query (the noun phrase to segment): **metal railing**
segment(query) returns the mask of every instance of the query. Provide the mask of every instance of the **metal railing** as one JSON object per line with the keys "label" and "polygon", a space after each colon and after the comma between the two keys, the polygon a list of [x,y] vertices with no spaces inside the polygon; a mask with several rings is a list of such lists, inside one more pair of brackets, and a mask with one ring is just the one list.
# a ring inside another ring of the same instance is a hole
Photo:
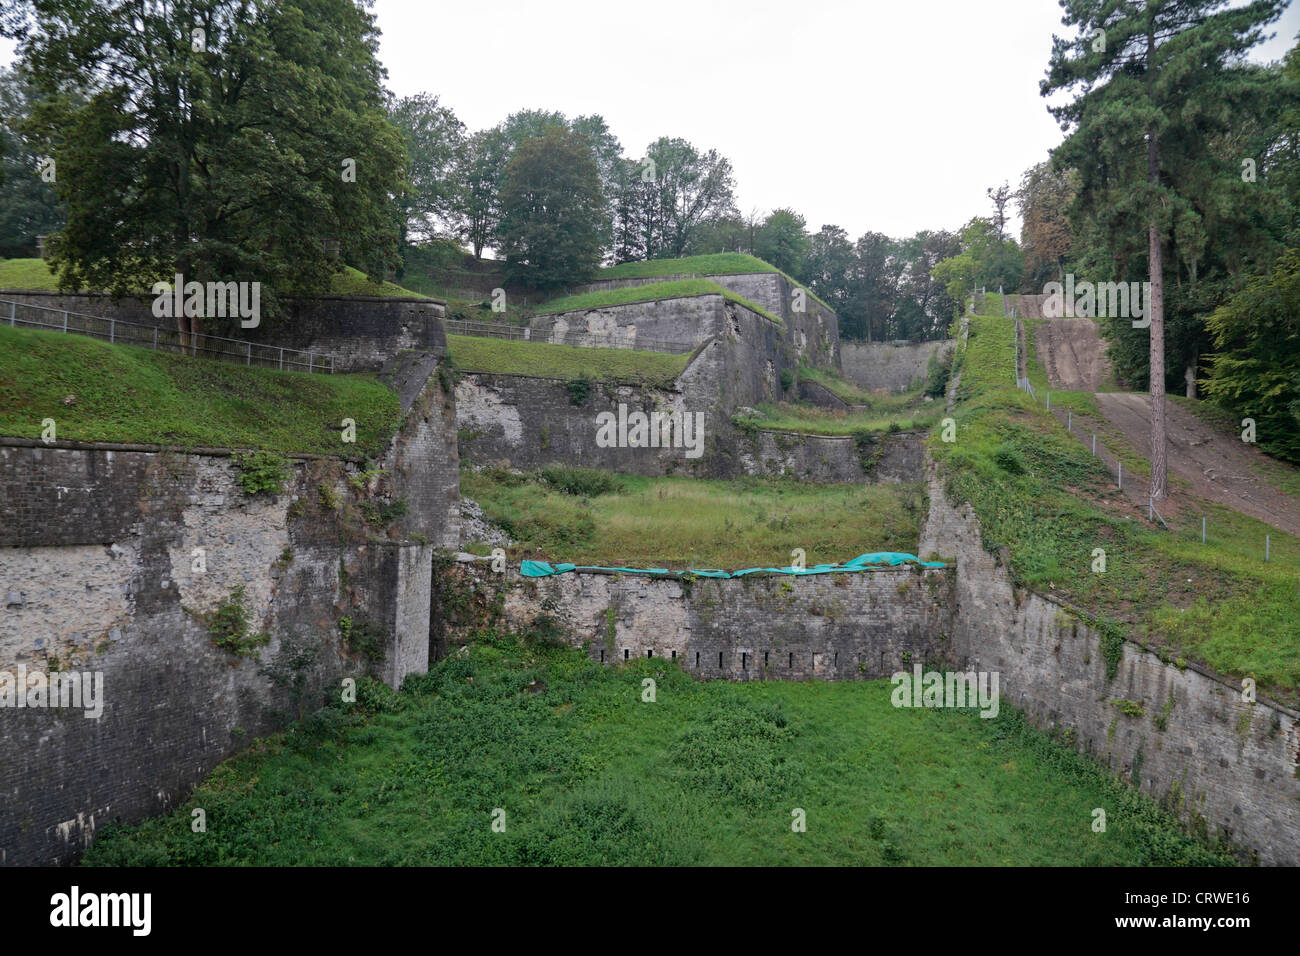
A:
{"label": "metal railing", "polygon": [[28,304],[8,299],[0,299],[0,320],[14,327],[28,327],[91,336],[111,343],[137,346],[254,366],[312,373],[333,373],[334,356],[200,333],[184,333],[177,330],[84,313]]}
{"label": "metal railing", "polygon": [[582,347],[623,349],[680,354],[691,353],[698,345],[694,343],[674,342],[645,338],[634,333],[630,335],[616,335],[579,331],[556,332],[551,330],[526,328],[494,323],[487,323],[464,320],[445,319],[446,333],[480,337],[485,337]]}

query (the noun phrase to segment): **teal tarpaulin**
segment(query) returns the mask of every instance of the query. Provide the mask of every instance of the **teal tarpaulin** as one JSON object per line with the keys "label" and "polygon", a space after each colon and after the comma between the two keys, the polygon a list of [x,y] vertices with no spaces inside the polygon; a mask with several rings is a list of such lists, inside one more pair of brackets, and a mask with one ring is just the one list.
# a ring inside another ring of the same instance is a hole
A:
{"label": "teal tarpaulin", "polygon": [[861,555],[849,561],[839,564],[822,564],[802,569],[790,567],[776,568],[751,568],[730,572],[714,569],[695,569],[679,572],[659,568],[643,569],[615,567],[579,566],[568,563],[552,564],[545,562],[527,560],[521,561],[521,574],[526,577],[542,577],[574,571],[604,571],[667,577],[681,577],[686,575],[713,578],[735,578],[759,572],[786,574],[798,576],[806,575],[860,571],[883,565],[895,566],[907,563],[913,563],[930,568],[941,568],[945,566],[942,562],[922,562],[915,555],[897,552],[876,552]]}

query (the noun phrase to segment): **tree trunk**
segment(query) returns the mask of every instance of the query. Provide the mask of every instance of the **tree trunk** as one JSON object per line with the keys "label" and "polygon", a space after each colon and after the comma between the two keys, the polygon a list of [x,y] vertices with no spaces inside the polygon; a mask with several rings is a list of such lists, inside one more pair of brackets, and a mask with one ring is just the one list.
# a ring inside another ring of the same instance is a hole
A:
{"label": "tree trunk", "polygon": [[1197,396],[1196,371],[1198,358],[1194,353],[1193,357],[1185,369],[1185,375],[1186,397],[1194,400]]}
{"label": "tree trunk", "polygon": [[1167,496],[1167,462],[1165,400],[1162,252],[1158,226],[1153,220],[1149,227],[1149,268],[1151,292],[1147,305],[1150,322],[1150,385],[1151,407],[1151,465],[1150,498],[1163,501]]}

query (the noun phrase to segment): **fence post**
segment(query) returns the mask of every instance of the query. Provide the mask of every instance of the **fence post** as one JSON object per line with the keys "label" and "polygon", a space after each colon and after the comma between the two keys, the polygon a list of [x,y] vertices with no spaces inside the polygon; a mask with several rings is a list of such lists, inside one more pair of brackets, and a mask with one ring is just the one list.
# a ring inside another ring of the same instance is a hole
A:
{"label": "fence post", "polygon": [[334,374],[334,357],[332,353],[330,356],[330,374]]}
{"label": "fence post", "polygon": [[1068,410],[1067,413],[1068,416],[1067,421],[1067,430],[1072,431],[1072,410]]}
{"label": "fence post", "polygon": [[1046,391],[1046,407],[1049,412],[1050,410],[1050,391]]}
{"label": "fence post", "polygon": [[1265,556],[1264,558],[1265,562],[1268,562],[1270,557],[1270,535],[1266,534],[1265,551]]}
{"label": "fence post", "polygon": [[[10,323],[13,328],[16,324],[16,301],[10,301]],[[65,327],[66,325],[66,312],[65,314]]]}
{"label": "fence post", "polygon": [[110,316],[110,343],[113,343],[115,339],[115,319]]}
{"label": "fence post", "polygon": [[153,349],[156,350],[157,349],[158,329],[156,326],[153,330]]}
{"label": "fence post", "polygon": [[309,359],[309,375],[312,370],[312,362],[313,356],[310,352],[308,353]]}
{"label": "fence post", "polygon": [[1092,455],[1096,457],[1096,438],[1095,433],[1092,436]]}
{"label": "fence post", "polygon": [[1122,489],[1122,460],[1118,460],[1118,486],[1121,491]]}
{"label": "fence post", "polygon": [[247,345],[247,350],[246,365],[251,365],[251,356],[252,344],[250,341]]}
{"label": "fence post", "polygon": [[1206,540],[1206,519],[1207,518],[1203,517],[1202,522],[1202,544],[1205,544]]}
{"label": "fence post", "polygon": [[279,369],[283,371],[283,363],[284,351],[283,347],[279,347]]}

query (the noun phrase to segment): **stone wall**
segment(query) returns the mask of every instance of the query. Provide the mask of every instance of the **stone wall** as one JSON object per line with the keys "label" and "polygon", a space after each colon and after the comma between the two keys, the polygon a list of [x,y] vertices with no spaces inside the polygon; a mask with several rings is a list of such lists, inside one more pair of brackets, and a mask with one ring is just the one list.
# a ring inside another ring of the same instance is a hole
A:
{"label": "stone wall", "polygon": [[[169,449],[133,450],[84,444],[0,440],[0,511],[19,517],[0,529],[0,672],[86,672],[102,674],[103,711],[90,719],[80,710],[0,707],[0,864],[62,863],[74,859],[106,821],[136,821],[177,805],[214,765],[256,738],[339,694],[341,678],[372,675],[398,687],[406,674],[428,669],[433,546],[455,542],[458,509],[446,482],[455,476],[454,409],[436,374],[407,384],[406,419],[382,463],[390,473],[363,475],[349,462],[317,456],[296,458],[283,494],[250,497],[238,486],[238,468],[228,453],[201,454]],[[240,587],[252,634],[268,634],[268,642],[246,657],[216,646],[202,617],[230,600]],[[382,650],[371,654],[343,640],[342,618]],[[399,498],[410,503],[406,514],[386,524],[374,517]]]}
{"label": "stone wall", "polygon": [[840,361],[844,377],[863,388],[884,388],[893,391],[905,390],[916,381],[926,377],[930,355],[937,353],[941,355],[951,352],[954,345],[952,339],[914,344],[844,342],[840,343]]}
{"label": "stone wall", "polygon": [[[802,310],[796,310],[795,286],[777,272],[733,275],[709,275],[704,277],[754,303],[782,320],[782,338],[794,354],[794,362],[838,371],[840,364],[838,316],[807,293],[802,298]],[[636,323],[649,303],[631,303],[597,310],[579,310],[578,317],[564,320],[573,328],[575,321],[580,328],[587,320],[580,317],[586,311],[598,313],[601,331]],[[645,279],[599,280],[574,290],[579,293],[641,286],[696,277],[680,275]],[[686,305],[692,298],[712,298],[707,296],[660,300],[666,305],[655,311],[661,314],[680,308],[685,313],[696,307]],[[696,336],[680,339],[665,335],[654,335],[638,328],[641,337],[696,343],[706,340],[712,333],[697,332]],[[532,322],[534,328],[549,329],[551,316],[538,316]],[[677,328],[665,321],[663,328],[674,328],[674,335],[689,333],[689,323]]]}
{"label": "stone wall", "polygon": [[[865,680],[886,677],[915,663],[948,660],[951,629],[950,604],[953,575],[949,569],[906,568],[795,578],[779,574],[722,580],[699,578],[687,585],[678,580],[643,576],[577,572],[541,579],[523,579],[513,569],[493,574],[486,560],[463,557],[443,575],[439,587],[467,590],[463,605],[481,610],[497,605],[504,624],[520,630],[536,629],[543,614],[559,625],[573,646],[583,647],[593,660],[610,662],[638,657],[681,659],[686,670],[704,679],[753,680]],[[465,629],[483,622],[477,615],[447,620],[447,642],[459,643]]]}
{"label": "stone wall", "polygon": [[[968,505],[950,503],[937,471],[931,468],[929,483],[930,514],[922,535],[921,556],[937,553],[956,561],[953,652],[962,668],[999,672],[1002,697],[1023,710],[1041,728],[1053,730],[1150,794],[1171,802],[1188,822],[1205,821],[1210,831],[1256,851],[1261,864],[1296,866],[1300,860],[1300,714],[1268,700],[1244,703],[1240,684],[1191,663],[1182,670],[1136,644],[1125,641],[1115,675],[1108,679],[1103,637],[1069,608],[1034,592],[1015,588],[1000,558],[983,549],[979,521]],[[1133,710],[1131,701],[1143,707],[1141,716],[1129,716],[1121,707]]]}
{"label": "stone wall", "polygon": [[[435,299],[361,296],[320,296],[288,300],[289,315],[282,321],[266,319],[257,328],[236,328],[219,334],[272,347],[310,351],[332,356],[335,372],[376,370],[405,350],[444,351],[446,344],[444,327],[445,303]],[[153,317],[151,297],[129,297],[116,301],[104,294],[71,294],[0,290],[0,298],[43,308],[70,311],[162,328],[175,328],[172,320]],[[8,306],[0,306],[0,319],[8,318]],[[46,321],[62,322],[57,316]]]}

